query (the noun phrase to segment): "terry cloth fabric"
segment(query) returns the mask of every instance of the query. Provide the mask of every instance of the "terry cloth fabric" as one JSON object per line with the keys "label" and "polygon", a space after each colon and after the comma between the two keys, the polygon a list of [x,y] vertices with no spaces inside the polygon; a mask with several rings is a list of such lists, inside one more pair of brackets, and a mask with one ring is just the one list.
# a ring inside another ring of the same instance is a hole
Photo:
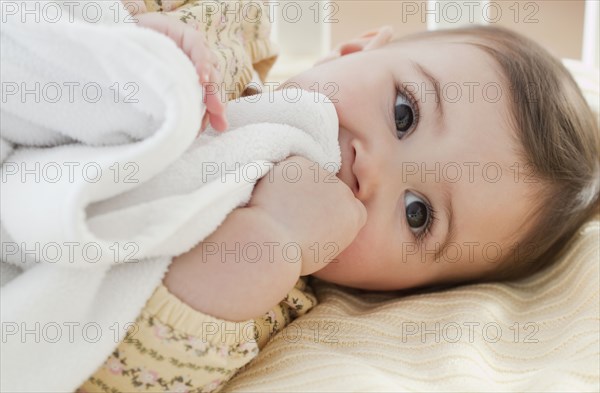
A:
{"label": "terry cloth fabric", "polygon": [[[331,170],[340,166],[336,111],[324,96],[297,90],[252,97],[227,104],[231,130],[222,136],[210,130],[195,139],[204,110],[194,68],[184,54],[167,37],[114,16],[116,10],[128,16],[120,1],[92,2],[102,17],[94,23],[78,14],[82,10],[65,1],[61,20],[23,23],[20,17],[8,18],[1,33],[2,82],[30,89],[34,86],[91,86],[104,93],[93,103],[76,88],[73,103],[67,95],[50,106],[47,100],[22,99],[20,91],[8,97],[2,108],[2,196],[0,204],[3,256],[0,314],[4,328],[12,328],[1,348],[2,391],[74,391],[100,366],[124,337],[126,324],[134,321],[160,282],[172,256],[184,253],[211,233],[233,209],[248,202],[255,182],[270,170],[271,164],[299,154]],[[58,326],[65,332],[71,324],[78,334],[61,336],[58,341],[36,340],[34,335],[20,336],[27,329]],[[32,168],[39,178],[24,174]]]}

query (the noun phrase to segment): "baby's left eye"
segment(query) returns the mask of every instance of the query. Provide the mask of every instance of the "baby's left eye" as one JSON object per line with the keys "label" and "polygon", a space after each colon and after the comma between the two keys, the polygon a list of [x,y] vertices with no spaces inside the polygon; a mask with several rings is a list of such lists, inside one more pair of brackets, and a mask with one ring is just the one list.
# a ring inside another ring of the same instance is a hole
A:
{"label": "baby's left eye", "polygon": [[431,213],[427,203],[413,193],[408,191],[405,193],[405,207],[406,219],[411,231],[418,236],[428,228],[426,227],[430,224],[431,218]]}
{"label": "baby's left eye", "polygon": [[410,99],[405,94],[398,92],[396,99],[394,110],[394,117],[397,135],[399,139],[402,139],[413,127],[416,123],[416,110],[413,106]]}

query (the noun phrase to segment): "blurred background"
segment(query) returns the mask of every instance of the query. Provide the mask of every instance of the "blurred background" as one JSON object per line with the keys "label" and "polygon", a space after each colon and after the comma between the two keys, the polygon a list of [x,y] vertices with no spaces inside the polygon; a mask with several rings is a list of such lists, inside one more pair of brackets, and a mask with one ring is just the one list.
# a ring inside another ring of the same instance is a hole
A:
{"label": "blurred background", "polygon": [[308,68],[338,44],[384,25],[391,25],[397,34],[403,35],[428,30],[457,27],[473,23],[498,25],[513,29],[536,40],[558,57],[578,60],[589,65],[599,66],[599,0],[540,0],[536,1],[516,0],[462,0],[456,1],[344,0],[336,1],[310,0],[266,1],[273,24],[272,38],[280,47],[280,56],[270,74],[270,80],[281,82],[293,75]]}

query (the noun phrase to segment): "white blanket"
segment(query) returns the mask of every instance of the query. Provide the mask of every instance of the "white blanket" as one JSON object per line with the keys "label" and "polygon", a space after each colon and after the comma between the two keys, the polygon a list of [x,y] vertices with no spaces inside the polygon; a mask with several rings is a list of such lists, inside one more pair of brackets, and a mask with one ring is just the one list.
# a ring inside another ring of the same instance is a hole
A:
{"label": "white blanket", "polygon": [[21,18],[23,10],[4,10],[1,38],[1,56],[3,96],[0,148],[2,187],[0,210],[2,236],[1,293],[2,350],[1,355],[1,391],[73,391],[91,375],[124,336],[128,322],[132,322],[162,278],[172,257],[188,250],[212,232],[234,208],[246,204],[256,181],[267,173],[272,164],[294,154],[302,155],[333,171],[340,165],[335,107],[323,96],[300,90],[288,90],[228,103],[229,131],[223,135],[210,131],[195,139],[204,110],[194,68],[184,54],[166,37],[127,22],[127,14],[119,1],[92,2],[102,18],[94,22],[81,6],[63,6],[60,19],[43,18],[37,23]]}

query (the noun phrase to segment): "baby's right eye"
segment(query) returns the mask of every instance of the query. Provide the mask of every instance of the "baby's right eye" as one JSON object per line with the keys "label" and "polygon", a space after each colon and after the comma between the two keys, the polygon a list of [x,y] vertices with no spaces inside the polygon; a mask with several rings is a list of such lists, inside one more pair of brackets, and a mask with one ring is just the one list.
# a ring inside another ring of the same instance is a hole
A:
{"label": "baby's right eye", "polygon": [[415,128],[418,121],[418,107],[414,99],[414,97],[407,92],[403,92],[402,89],[397,89],[397,94],[394,109],[394,119],[398,138],[401,139],[407,135],[413,128]]}
{"label": "baby's right eye", "polygon": [[434,216],[434,211],[427,201],[423,200],[412,192],[406,191],[404,199],[405,207],[406,220],[411,231],[417,239],[421,239],[429,232]]}

